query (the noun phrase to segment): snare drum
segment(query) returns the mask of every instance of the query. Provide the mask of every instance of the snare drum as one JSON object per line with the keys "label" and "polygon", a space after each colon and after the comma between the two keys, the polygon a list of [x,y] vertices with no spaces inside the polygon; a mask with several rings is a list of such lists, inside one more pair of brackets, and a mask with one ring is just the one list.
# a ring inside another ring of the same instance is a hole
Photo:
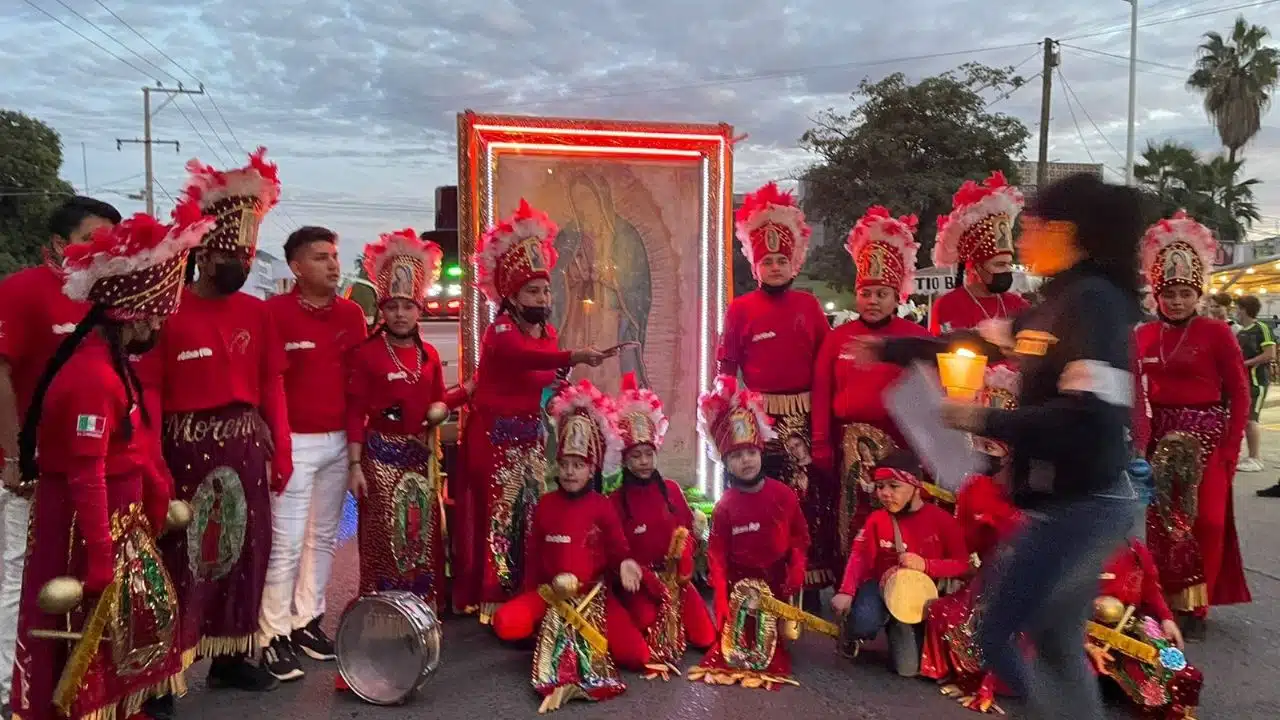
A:
{"label": "snare drum", "polygon": [[378,705],[396,705],[410,700],[437,671],[441,662],[441,625],[434,611],[416,594],[404,591],[388,591],[359,598],[343,615],[336,638],[336,652],[339,671],[350,690],[363,700]]}

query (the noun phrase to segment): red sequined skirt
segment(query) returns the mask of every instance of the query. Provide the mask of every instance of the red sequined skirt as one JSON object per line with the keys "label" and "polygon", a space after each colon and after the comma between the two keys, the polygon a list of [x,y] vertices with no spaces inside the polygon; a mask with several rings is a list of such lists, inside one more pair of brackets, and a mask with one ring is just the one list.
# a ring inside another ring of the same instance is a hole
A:
{"label": "red sequined skirt", "polygon": [[385,434],[370,432],[364,445],[361,466],[366,484],[366,494],[359,500],[358,533],[360,568],[360,595],[393,590],[409,591],[419,596],[436,610],[444,581],[443,501],[438,461],[433,450],[415,436]]}

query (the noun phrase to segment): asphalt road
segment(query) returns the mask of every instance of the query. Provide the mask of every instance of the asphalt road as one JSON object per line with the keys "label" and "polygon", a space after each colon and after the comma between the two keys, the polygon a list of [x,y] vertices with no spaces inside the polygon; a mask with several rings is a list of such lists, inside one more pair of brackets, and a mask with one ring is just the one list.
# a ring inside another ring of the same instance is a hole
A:
{"label": "asphalt road", "polygon": [[[807,633],[793,648],[796,677],[803,685],[774,692],[708,686],[675,677],[668,684],[628,676],[629,689],[622,697],[600,704],[573,703],[554,715],[564,719],[725,720],[747,718],[837,718],[857,720],[957,720],[978,717],[941,696],[933,682],[897,678],[887,670],[872,647],[854,664],[836,657],[831,641]],[[444,665],[420,698],[404,706],[391,708],[368,706],[349,694],[332,691],[336,664],[304,661],[308,676],[265,695],[205,690],[203,663],[190,671],[191,691],[179,704],[180,716],[185,719],[266,718],[277,720],[444,718],[516,718],[536,716],[538,701],[529,686],[530,653],[502,646],[472,618],[448,618],[445,625]],[[1206,682],[1199,716],[1200,720],[1272,720],[1280,715],[1280,500],[1257,499],[1253,492],[1280,477],[1280,409],[1268,410],[1265,454],[1268,470],[1236,477],[1236,512],[1254,603],[1214,611],[1206,641],[1188,646],[1188,659],[1203,670]],[[356,590],[356,554],[353,542],[341,548],[329,602],[331,608],[343,608]],[[1111,718],[1133,717],[1125,707],[1111,708]],[[1012,718],[1020,715],[1017,701],[1003,704]],[[691,652],[684,661],[688,667],[699,658]],[[336,615],[326,619],[332,631]]]}

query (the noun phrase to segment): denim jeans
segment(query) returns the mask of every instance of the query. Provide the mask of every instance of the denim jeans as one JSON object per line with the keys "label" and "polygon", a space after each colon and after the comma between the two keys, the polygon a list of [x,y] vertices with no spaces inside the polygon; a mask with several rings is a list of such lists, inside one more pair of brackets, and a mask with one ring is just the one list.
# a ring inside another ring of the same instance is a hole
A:
{"label": "denim jeans", "polygon": [[[1116,492],[1091,496],[1058,505],[1042,513],[1028,514],[1028,524],[1006,552],[995,560],[984,596],[988,603],[978,631],[979,646],[989,667],[1029,704],[1030,717],[1041,719],[1101,720],[1103,711],[1097,685],[1081,647],[1099,585],[1099,574],[1108,558],[1124,540],[1139,511],[1137,495],[1126,477]],[[1029,664],[1017,643],[1017,635],[1025,632],[1035,647],[1036,661]]]}
{"label": "denim jeans", "polygon": [[846,636],[854,640],[865,641],[874,639],[881,629],[885,627],[890,653],[890,663],[896,673],[905,677],[914,677],[918,675],[923,644],[923,623],[912,625],[903,624],[892,618],[884,601],[878,580],[869,580],[862,583],[857,589],[847,621]]}

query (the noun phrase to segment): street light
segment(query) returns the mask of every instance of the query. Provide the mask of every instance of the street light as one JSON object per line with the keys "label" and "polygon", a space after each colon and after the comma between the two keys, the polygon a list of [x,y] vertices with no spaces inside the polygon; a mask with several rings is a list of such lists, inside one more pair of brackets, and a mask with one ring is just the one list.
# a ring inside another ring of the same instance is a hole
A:
{"label": "street light", "polygon": [[1135,124],[1136,116],[1136,73],[1137,51],[1138,9],[1138,0],[1124,0],[1131,5],[1130,41],[1128,110],[1125,179],[1126,185],[1132,186],[1134,182]]}

